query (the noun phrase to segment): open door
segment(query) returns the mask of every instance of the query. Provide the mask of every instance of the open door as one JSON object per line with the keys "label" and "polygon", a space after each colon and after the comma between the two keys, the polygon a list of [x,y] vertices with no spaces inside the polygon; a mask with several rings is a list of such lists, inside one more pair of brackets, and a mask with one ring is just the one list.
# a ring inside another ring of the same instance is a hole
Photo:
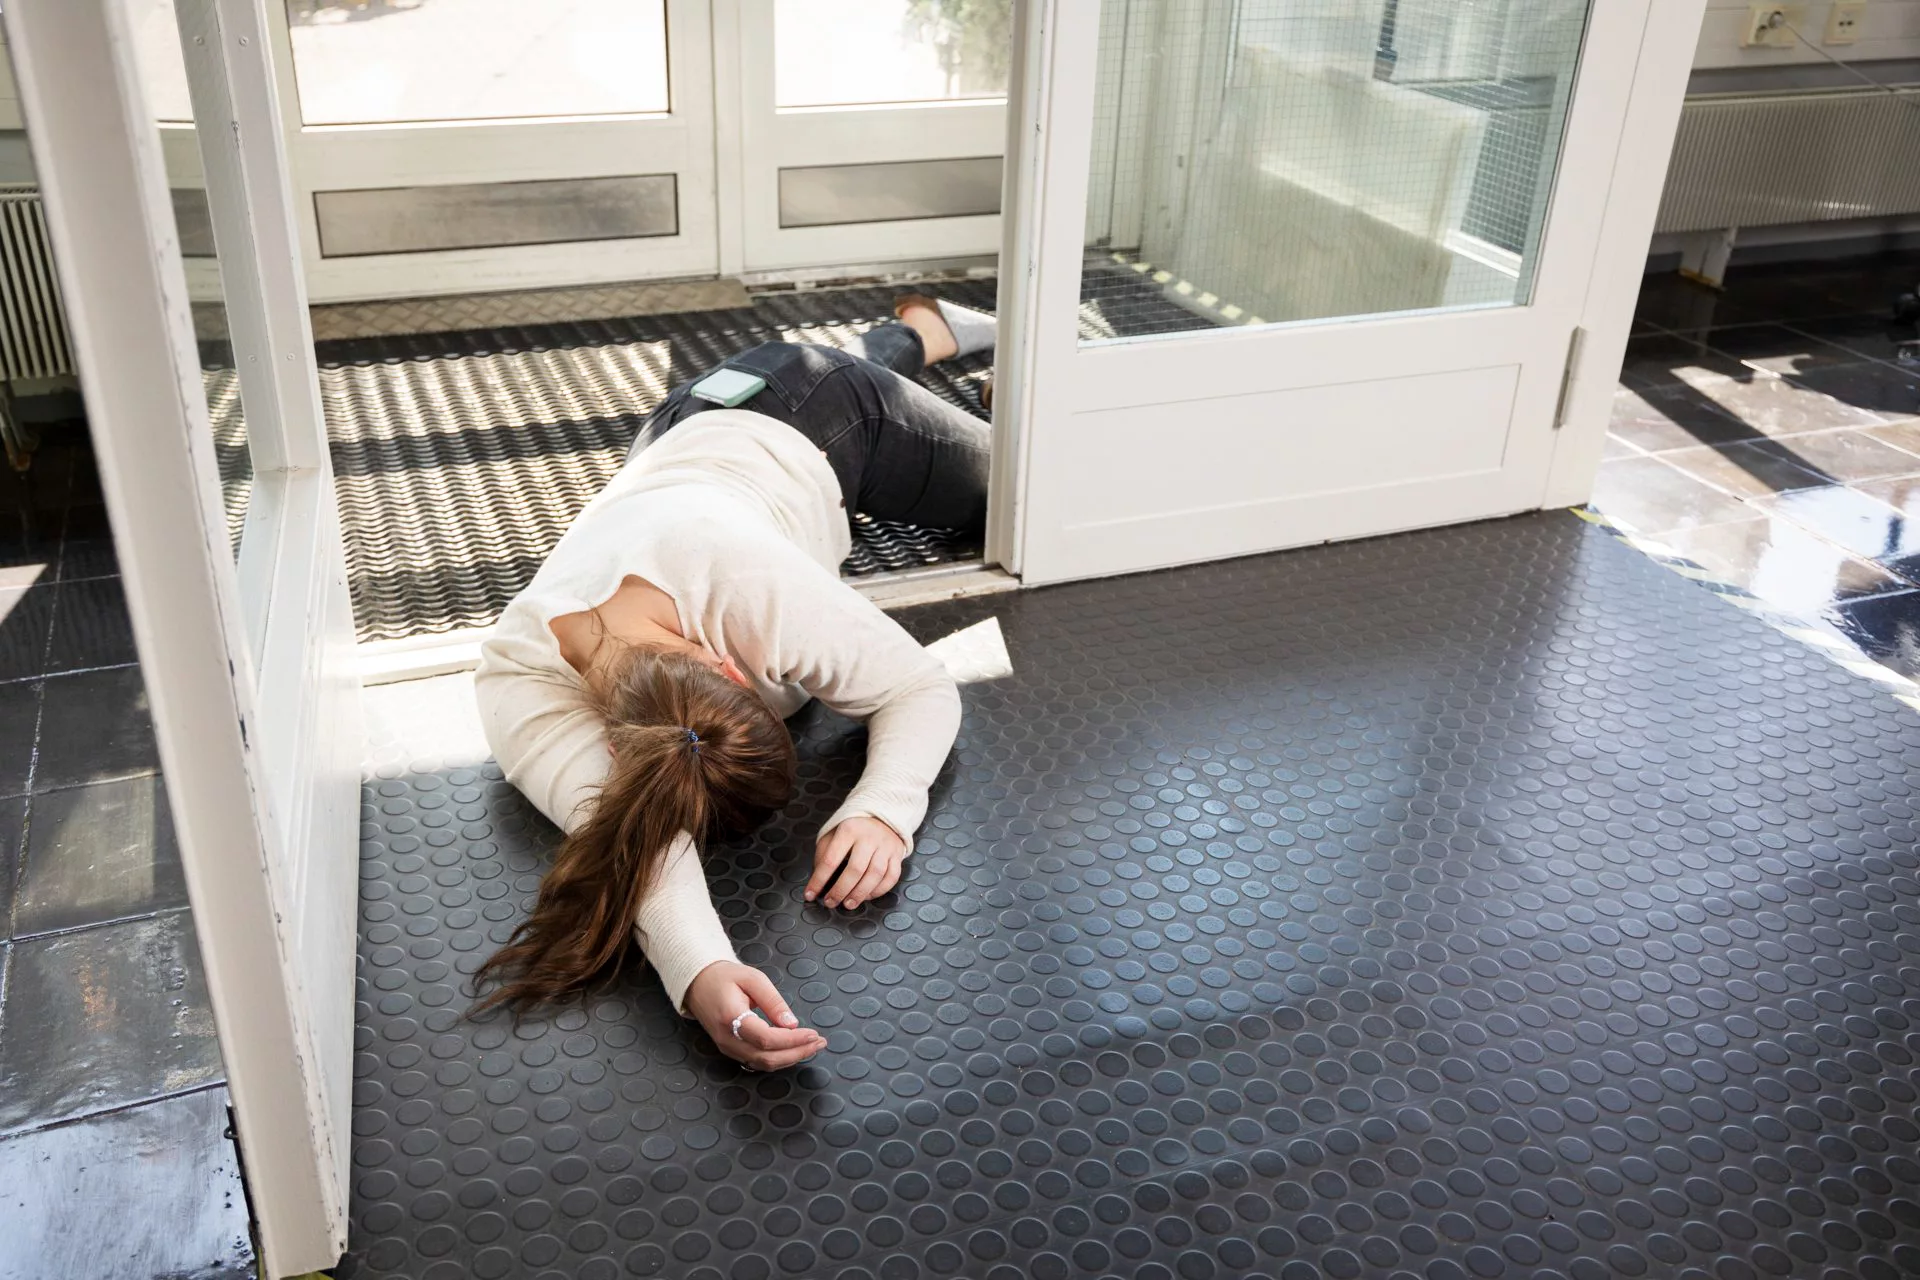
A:
{"label": "open door", "polygon": [[1020,90],[1031,129],[1020,145],[1021,256],[1005,268],[1026,292],[1002,355],[1002,394],[1022,426],[1020,501],[1004,507],[993,545],[1029,583],[1107,574],[1516,512],[1581,497],[1598,461],[1609,387],[1624,344],[1638,279],[1702,9],[1701,0],[1501,0],[1466,6],[1438,0],[1101,0],[1033,4]]}
{"label": "open door", "polygon": [[[153,96],[143,82],[127,0],[9,0],[4,13],[155,725],[267,1268],[276,1277],[331,1266],[345,1246],[357,878],[359,720],[350,610],[261,0],[178,0],[178,20],[204,186],[205,225],[197,226],[171,202]],[[209,235],[224,306],[191,308],[182,261],[182,238]]]}

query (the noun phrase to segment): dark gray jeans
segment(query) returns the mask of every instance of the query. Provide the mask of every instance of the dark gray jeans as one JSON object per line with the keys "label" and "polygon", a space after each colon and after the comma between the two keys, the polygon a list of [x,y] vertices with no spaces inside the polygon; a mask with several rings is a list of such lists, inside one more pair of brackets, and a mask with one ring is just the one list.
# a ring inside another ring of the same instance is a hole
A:
{"label": "dark gray jeans", "polygon": [[[930,527],[980,529],[985,517],[990,435],[988,425],[912,380],[925,364],[920,336],[903,324],[888,322],[842,349],[804,343],[771,342],[716,365],[756,374],[765,379],[767,388],[739,406],[787,423],[820,448],[838,478],[848,507],[875,518]],[[717,406],[689,395],[690,383],[675,389],[644,423],[630,451],[631,458],[683,420]]]}

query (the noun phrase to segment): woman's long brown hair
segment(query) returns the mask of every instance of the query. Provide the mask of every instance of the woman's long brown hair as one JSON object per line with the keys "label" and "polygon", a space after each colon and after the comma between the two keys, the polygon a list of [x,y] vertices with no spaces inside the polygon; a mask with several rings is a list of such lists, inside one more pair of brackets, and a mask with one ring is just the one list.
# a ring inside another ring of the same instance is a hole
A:
{"label": "woman's long brown hair", "polygon": [[711,835],[750,830],[787,803],[794,789],[795,753],[787,728],[760,697],[686,654],[639,648],[622,653],[599,684],[598,705],[606,720],[612,754],[611,768],[588,817],[563,840],[530,915],[476,974],[476,987],[498,984],[471,1012],[507,1005],[517,1009],[575,994],[618,972],[640,904],[660,874],[670,844],[684,830],[699,844]]}

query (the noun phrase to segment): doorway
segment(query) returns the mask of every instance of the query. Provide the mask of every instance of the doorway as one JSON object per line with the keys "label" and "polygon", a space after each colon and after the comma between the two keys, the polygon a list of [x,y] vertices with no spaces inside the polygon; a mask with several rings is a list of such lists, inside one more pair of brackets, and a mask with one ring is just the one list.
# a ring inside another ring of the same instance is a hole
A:
{"label": "doorway", "polygon": [[[666,390],[717,360],[775,337],[837,344],[890,317],[895,283],[911,280],[962,304],[993,310],[1012,1],[956,4],[940,0],[582,3],[531,8],[480,0],[287,0],[266,6],[296,221],[313,316],[358,633],[385,674],[417,670],[421,647],[464,655],[620,462],[627,441]],[[217,320],[218,275],[172,0],[144,0],[135,13],[151,107],[160,124],[189,279],[204,318]],[[979,561],[979,538],[859,519],[847,576],[861,580]],[[984,356],[926,371],[929,388],[983,417]]]}
{"label": "doorway", "polygon": [[[820,273],[846,267],[992,257],[997,248],[1011,1],[958,4],[935,0],[586,0],[530,7],[503,0],[274,0],[267,18],[311,299],[323,303],[761,273]],[[185,120],[186,93],[168,0],[141,0],[138,25],[159,119]],[[175,175],[193,188],[190,163]]]}
{"label": "doorway", "polygon": [[1672,136],[1682,68],[1649,40],[1675,34],[1646,4],[1497,3],[1466,8],[1409,0],[1381,5],[1115,0],[1100,6],[1061,6],[1033,73],[1043,81],[1050,137],[1017,214],[1032,224],[1031,303],[1016,308],[1027,328],[1001,363],[1029,432],[1021,508],[994,538],[1026,581],[1078,578],[1531,510],[1551,504],[1556,467],[1590,480],[1605,420],[1595,370],[1619,356],[1633,299],[1603,265],[1623,252],[1617,237],[1658,194],[1665,156],[1623,147],[1636,101],[1646,137]]}

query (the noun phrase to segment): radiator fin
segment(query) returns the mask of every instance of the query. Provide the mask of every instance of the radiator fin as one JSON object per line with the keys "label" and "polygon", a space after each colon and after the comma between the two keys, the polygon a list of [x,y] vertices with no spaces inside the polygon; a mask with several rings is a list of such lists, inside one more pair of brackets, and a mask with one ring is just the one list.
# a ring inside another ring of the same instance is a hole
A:
{"label": "radiator fin", "polygon": [[1863,90],[1695,98],[1685,104],[1657,225],[1659,232],[1684,232],[1920,213],[1920,94],[1904,102],[1882,91]]}
{"label": "radiator fin", "polygon": [[74,372],[71,351],[45,217],[38,189],[29,185],[0,185],[0,380],[56,377]]}

